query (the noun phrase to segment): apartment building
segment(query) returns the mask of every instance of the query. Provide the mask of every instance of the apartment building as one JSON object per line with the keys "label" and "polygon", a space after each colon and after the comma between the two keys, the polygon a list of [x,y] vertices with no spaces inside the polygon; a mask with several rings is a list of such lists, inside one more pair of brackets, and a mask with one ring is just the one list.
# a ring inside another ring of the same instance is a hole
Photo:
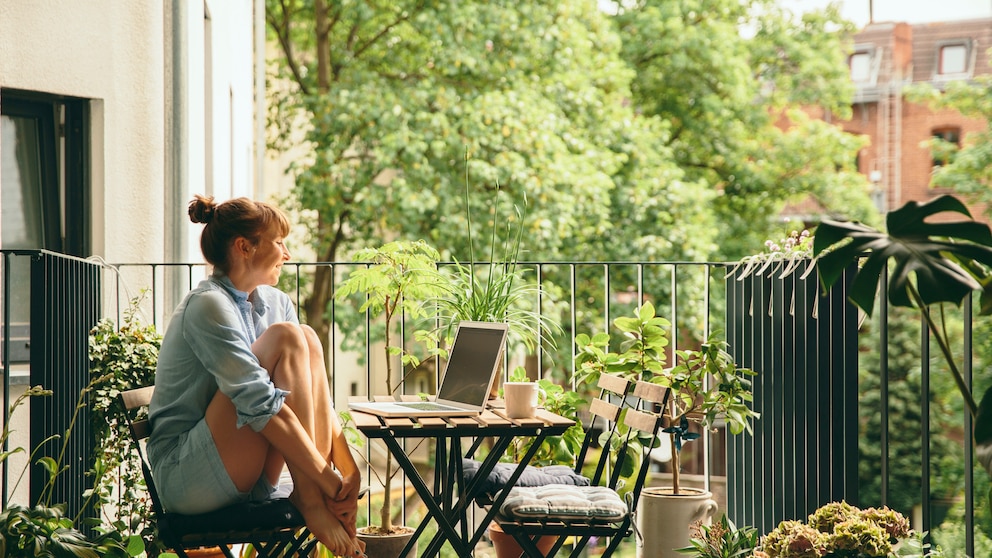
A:
{"label": "apartment building", "polygon": [[966,117],[955,111],[947,110],[935,111],[924,105],[907,101],[904,89],[913,84],[928,83],[940,89],[955,80],[971,80],[978,76],[992,73],[988,51],[992,44],[992,18],[918,24],[896,23],[871,23],[855,35],[855,44],[849,59],[851,77],[856,87],[852,119],[839,123],[846,131],[868,136],[872,143],[858,155],[858,168],[873,184],[876,204],[882,212],[895,209],[912,200],[924,202],[948,191],[929,187],[932,171],[943,162],[923,144],[935,135],[960,145],[969,134],[987,128],[987,122]]}

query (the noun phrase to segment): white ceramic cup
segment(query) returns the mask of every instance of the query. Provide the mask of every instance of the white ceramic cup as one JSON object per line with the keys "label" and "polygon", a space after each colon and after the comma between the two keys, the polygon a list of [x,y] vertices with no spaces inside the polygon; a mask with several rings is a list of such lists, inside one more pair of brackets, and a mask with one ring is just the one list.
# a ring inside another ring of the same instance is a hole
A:
{"label": "white ceramic cup", "polygon": [[525,418],[534,417],[537,411],[539,390],[537,382],[504,382],[503,387],[506,413],[509,418]]}

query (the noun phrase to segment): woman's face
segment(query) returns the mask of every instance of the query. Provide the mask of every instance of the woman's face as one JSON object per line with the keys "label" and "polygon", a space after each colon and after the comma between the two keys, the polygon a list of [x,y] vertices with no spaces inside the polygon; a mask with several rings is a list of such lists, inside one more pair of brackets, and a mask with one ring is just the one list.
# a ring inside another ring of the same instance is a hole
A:
{"label": "woman's face", "polygon": [[290,259],[290,254],[284,243],[284,238],[272,231],[262,235],[261,239],[255,247],[248,263],[248,268],[253,280],[253,284],[275,285],[278,281],[283,263]]}

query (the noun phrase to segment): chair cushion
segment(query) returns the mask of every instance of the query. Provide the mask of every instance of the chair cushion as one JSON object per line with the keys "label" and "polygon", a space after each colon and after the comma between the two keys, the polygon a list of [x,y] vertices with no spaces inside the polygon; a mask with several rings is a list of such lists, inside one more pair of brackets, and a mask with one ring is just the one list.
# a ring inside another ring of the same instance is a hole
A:
{"label": "chair cushion", "polygon": [[256,502],[251,502],[232,505],[212,512],[194,515],[184,515],[166,512],[164,519],[173,533],[181,537],[188,533],[214,533],[266,531],[301,528],[305,525],[302,515],[288,499],[280,498]]}
{"label": "chair cushion", "polygon": [[540,517],[562,519],[598,519],[608,521],[620,520],[628,514],[628,506],[614,490],[599,486],[575,486],[560,484],[554,484],[538,487],[513,487],[500,509],[500,513],[503,517],[511,519],[527,519]]}
{"label": "chair cushion", "polygon": [[[579,486],[587,486],[591,484],[589,479],[574,472],[571,467],[560,465],[537,467],[528,465],[513,486],[533,487],[553,484]],[[517,467],[515,463],[497,463],[495,467],[484,482],[482,488],[482,493],[491,493],[505,487]],[[462,459],[463,475],[467,483],[472,482],[476,475],[481,464],[478,460]]]}

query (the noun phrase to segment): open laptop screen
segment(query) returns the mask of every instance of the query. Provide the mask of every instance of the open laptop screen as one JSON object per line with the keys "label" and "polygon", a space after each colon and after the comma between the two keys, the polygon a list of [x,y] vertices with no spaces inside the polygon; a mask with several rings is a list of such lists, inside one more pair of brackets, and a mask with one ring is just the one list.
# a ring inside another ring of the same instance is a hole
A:
{"label": "open laptop screen", "polygon": [[452,350],[456,344],[457,349],[450,352],[449,358],[437,397],[438,400],[455,401],[477,405],[483,404],[488,398],[490,387],[485,380],[492,378],[492,371],[501,361],[504,337],[506,333],[504,329],[470,325],[463,323],[459,329]]}

